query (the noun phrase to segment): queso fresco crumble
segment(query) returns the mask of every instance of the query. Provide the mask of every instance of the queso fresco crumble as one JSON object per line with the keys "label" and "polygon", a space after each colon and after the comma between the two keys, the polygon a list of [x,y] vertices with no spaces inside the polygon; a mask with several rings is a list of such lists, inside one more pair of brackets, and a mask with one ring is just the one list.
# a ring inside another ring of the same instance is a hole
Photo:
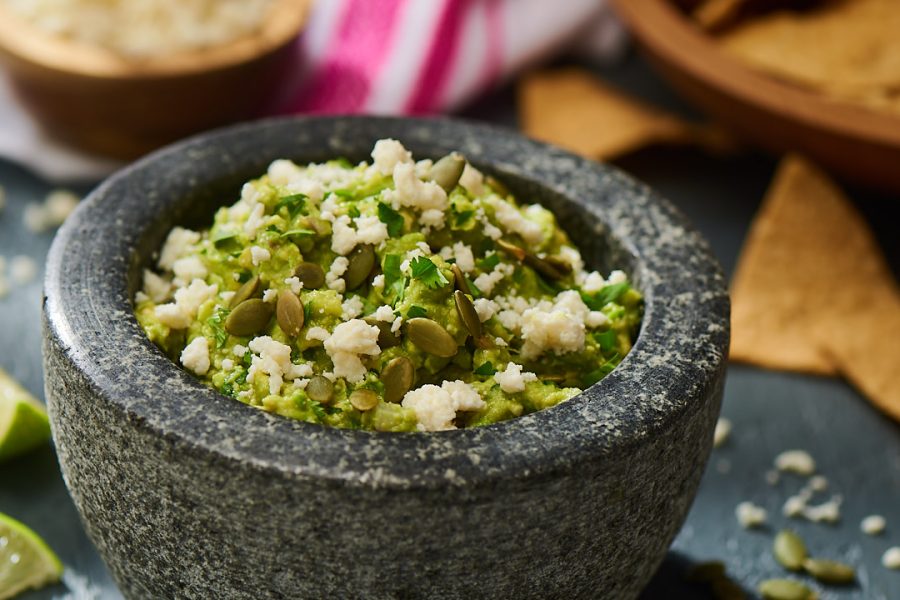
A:
{"label": "queso fresco crumble", "polygon": [[371,164],[354,165],[342,160],[299,166],[285,159],[273,162],[265,175],[244,185],[237,203],[218,210],[209,231],[173,228],[160,252],[156,272],[147,270],[135,301],[137,318],[151,340],[172,358],[222,394],[281,416],[337,427],[386,431],[437,431],[490,424],[553,406],[571,397],[608,374],[630,350],[641,322],[642,298],[620,270],[606,276],[585,269],[582,258],[549,211],[536,204],[520,207],[502,184],[483,175],[455,152],[438,161],[418,160],[397,141],[385,138],[374,145]]}

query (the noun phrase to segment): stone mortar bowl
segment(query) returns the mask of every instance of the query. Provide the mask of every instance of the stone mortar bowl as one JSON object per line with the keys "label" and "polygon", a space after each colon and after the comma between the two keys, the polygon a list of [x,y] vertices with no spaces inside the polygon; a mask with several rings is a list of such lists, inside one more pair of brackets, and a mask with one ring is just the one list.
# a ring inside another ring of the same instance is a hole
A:
{"label": "stone mortar bowl", "polygon": [[[44,302],[44,369],[53,433],[64,477],[89,534],[127,598],[629,598],[637,596],[658,567],[689,509],[710,451],[723,388],[729,333],[729,302],[723,275],[705,243],[671,204],[618,171],[500,129],[454,121],[339,117],[262,121],[202,135],[153,154],[110,178],[91,194],[59,232],[50,254]],[[199,227],[210,224],[214,208],[236,200],[241,183],[262,173],[274,158],[290,158],[301,163],[338,157],[365,160],[377,138],[398,138],[421,159],[460,150],[478,167],[501,178],[523,203],[539,201],[554,211],[594,269],[624,268],[647,298],[643,328],[632,351],[608,377],[558,407],[487,427],[436,433],[391,434],[330,429],[273,416],[218,394],[172,363],[148,341],[134,317],[131,300],[147,267],[173,224]]]}

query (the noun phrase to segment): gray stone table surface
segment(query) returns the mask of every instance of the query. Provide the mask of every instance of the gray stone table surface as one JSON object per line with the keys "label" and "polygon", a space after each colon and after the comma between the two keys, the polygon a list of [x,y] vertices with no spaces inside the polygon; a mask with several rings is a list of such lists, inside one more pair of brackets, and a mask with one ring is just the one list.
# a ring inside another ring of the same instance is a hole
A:
{"label": "gray stone table surface", "polygon": [[[706,588],[684,582],[684,572],[692,563],[712,559],[725,560],[730,573],[750,594],[761,579],[784,575],[769,553],[774,532],[787,525],[799,531],[816,554],[848,561],[857,567],[858,585],[846,588],[821,588],[821,598],[900,599],[900,571],[888,571],[879,562],[885,548],[900,544],[900,427],[872,409],[856,391],[840,380],[774,372],[736,365],[730,366],[722,413],[735,424],[730,441],[714,452],[694,506],[669,555],[642,598],[711,598]],[[651,184],[686,212],[708,239],[727,272],[731,273],[748,226],[776,165],[772,158],[749,152],[721,159],[684,149],[654,149],[620,160],[619,166]],[[121,598],[85,533],[63,484],[52,449],[48,447],[12,463],[0,465],[0,510],[29,524],[56,550],[67,567],[63,584],[21,596],[24,600]],[[14,289],[0,304],[0,365],[42,398],[40,355],[40,279]],[[780,515],[783,501],[805,483],[800,477],[784,476],[774,487],[764,480],[776,453],[793,448],[808,449],[829,481],[829,490],[816,498],[824,500],[838,493],[843,499],[840,524],[826,525],[790,520]],[[27,203],[40,200],[52,187],[19,167],[0,160],[0,184],[6,189],[7,207],[0,215],[0,256],[27,255],[42,263],[53,233],[36,235],[23,228],[22,216]],[[876,231],[895,272],[900,272],[900,199],[851,188],[851,194]],[[692,114],[636,55],[614,67],[594,68],[608,80],[648,100],[686,114]],[[506,87],[465,109],[463,116],[515,127],[514,91]],[[734,515],[735,505],[748,499],[769,510],[769,526],[753,532],[740,528]],[[888,518],[885,534],[874,538],[860,533],[860,519],[875,512]]]}

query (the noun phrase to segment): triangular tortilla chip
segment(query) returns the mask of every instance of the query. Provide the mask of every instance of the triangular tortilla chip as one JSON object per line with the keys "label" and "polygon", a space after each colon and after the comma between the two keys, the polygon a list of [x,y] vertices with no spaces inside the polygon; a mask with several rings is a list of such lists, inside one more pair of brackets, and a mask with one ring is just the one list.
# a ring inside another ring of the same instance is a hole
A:
{"label": "triangular tortilla chip", "polygon": [[526,134],[534,138],[551,143],[592,159],[605,160],[617,157],[656,143],[676,144],[699,143],[715,149],[728,149],[730,142],[725,135],[716,129],[690,124],[661,110],[632,98],[605,84],[588,71],[576,67],[533,73],[522,78],[518,89],[521,126]]}
{"label": "triangular tortilla chip", "polygon": [[732,359],[772,368],[825,374],[842,373],[880,408],[900,419],[900,291],[867,223],[841,191],[822,171],[801,157],[791,155],[783,160],[745,243],[732,284]]}

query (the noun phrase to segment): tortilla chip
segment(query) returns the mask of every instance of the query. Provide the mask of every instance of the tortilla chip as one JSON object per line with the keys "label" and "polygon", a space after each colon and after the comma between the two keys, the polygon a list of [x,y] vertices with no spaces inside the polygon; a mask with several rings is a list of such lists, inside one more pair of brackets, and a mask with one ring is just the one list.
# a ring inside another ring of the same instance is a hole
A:
{"label": "tortilla chip", "polygon": [[838,0],[824,3],[820,9],[803,11],[778,11],[750,20],[731,29],[719,38],[726,50],[753,66],[783,79],[816,89],[838,93],[842,90],[873,90],[896,89],[900,84],[900,3],[896,0]]}
{"label": "tortilla chip", "polygon": [[878,407],[900,420],[900,290],[867,223],[837,186],[823,172],[800,156],[788,156],[781,164],[749,234],[732,283],[732,359],[772,368],[824,374],[842,373]]}
{"label": "tortilla chip", "polygon": [[523,77],[518,89],[520,117],[523,130],[531,137],[557,145],[589,158],[600,160],[606,160],[632,152],[648,145],[660,143],[669,144],[699,143],[714,149],[726,149],[730,143],[725,135],[717,130],[690,124],[663,111],[634,99],[601,82],[595,75],[583,69],[568,68],[559,70],[539,72]]}
{"label": "tortilla chip", "polygon": [[743,4],[743,0],[705,0],[692,11],[691,16],[697,24],[706,29],[715,29],[731,21],[738,15]]}

